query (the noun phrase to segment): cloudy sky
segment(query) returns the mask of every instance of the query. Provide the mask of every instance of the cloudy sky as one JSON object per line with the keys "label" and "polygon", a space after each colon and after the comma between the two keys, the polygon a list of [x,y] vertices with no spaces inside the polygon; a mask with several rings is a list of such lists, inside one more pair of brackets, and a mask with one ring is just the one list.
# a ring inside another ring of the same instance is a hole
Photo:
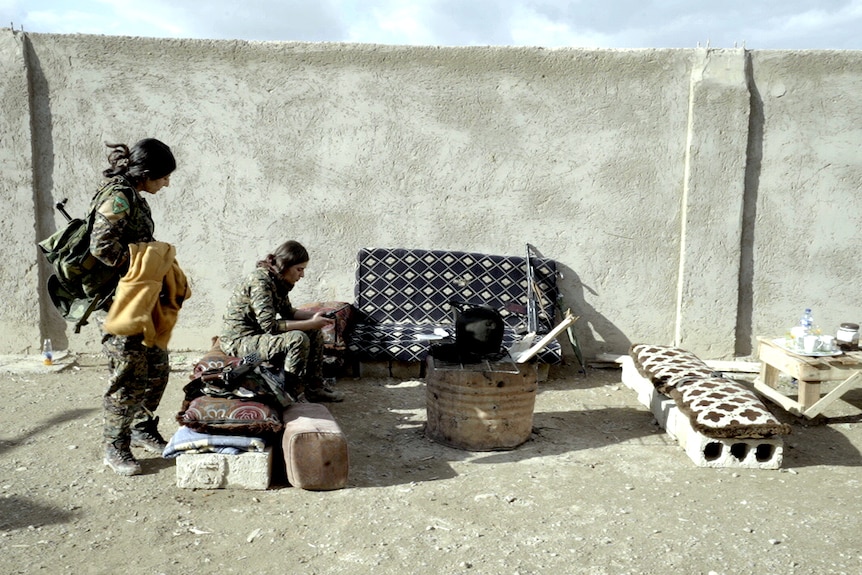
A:
{"label": "cloudy sky", "polygon": [[784,49],[862,49],[862,0],[408,0],[0,0],[0,26],[30,32],[69,34],[77,33],[157,37],[319,42],[349,42],[391,44],[457,46],[486,45],[607,48],[690,48],[708,45],[715,48]]}

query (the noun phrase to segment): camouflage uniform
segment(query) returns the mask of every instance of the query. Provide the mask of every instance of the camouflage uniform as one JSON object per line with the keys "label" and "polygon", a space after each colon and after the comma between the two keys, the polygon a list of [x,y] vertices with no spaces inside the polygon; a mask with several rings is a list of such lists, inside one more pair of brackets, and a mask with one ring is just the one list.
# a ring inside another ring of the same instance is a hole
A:
{"label": "camouflage uniform", "polygon": [[[155,347],[149,348],[143,345],[143,335],[119,336],[103,333],[103,349],[109,361],[109,382],[104,397],[104,440],[119,449],[128,449],[135,429],[155,432],[157,421],[153,415],[159,404],[167,384],[170,369],[167,351]],[[153,241],[154,225],[150,208],[145,199],[123,177],[115,177],[104,184],[94,200],[97,210],[91,235],[90,252],[100,261],[119,270],[121,278],[128,266],[128,246],[132,243]]]}
{"label": "camouflage uniform", "polygon": [[323,339],[321,330],[278,332],[278,319],[293,319],[295,311],[287,295],[292,287],[266,268],[257,267],[236,289],[230,299],[223,320],[223,328],[219,340],[224,353],[238,357],[256,353],[264,360],[283,367],[287,373],[292,374],[308,388],[315,389],[322,386]]}

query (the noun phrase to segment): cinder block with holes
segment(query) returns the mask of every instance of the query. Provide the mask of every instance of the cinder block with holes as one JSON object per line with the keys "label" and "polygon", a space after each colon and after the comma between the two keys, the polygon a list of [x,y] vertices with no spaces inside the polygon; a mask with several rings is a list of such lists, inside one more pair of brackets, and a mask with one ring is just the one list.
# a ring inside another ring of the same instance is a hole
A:
{"label": "cinder block with holes", "polygon": [[740,438],[724,439],[708,437],[692,428],[688,417],[680,411],[673,400],[657,391],[652,383],[638,372],[631,357],[623,356],[622,361],[622,382],[637,393],[638,401],[650,409],[660,426],[679,443],[691,460],[700,467],[779,469],[783,460],[783,441],[781,437],[761,438]]}

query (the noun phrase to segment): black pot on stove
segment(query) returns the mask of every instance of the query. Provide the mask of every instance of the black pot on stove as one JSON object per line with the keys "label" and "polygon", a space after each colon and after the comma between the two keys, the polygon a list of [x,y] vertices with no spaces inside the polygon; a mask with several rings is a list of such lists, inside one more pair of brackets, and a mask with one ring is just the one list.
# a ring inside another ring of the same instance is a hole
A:
{"label": "black pot on stove", "polygon": [[465,356],[473,356],[484,357],[492,355],[498,355],[501,351],[504,327],[502,317],[498,311],[486,306],[472,306],[456,310],[455,329],[455,344],[461,354]]}
{"label": "black pot on stove", "polygon": [[488,359],[497,359],[503,355],[502,344],[504,329],[504,324],[501,314],[496,310],[487,306],[479,305],[470,305],[459,302],[452,301],[448,303],[453,307],[455,332],[453,340],[443,341],[432,346],[431,351],[432,356],[443,361],[450,361],[464,363],[473,363]]}

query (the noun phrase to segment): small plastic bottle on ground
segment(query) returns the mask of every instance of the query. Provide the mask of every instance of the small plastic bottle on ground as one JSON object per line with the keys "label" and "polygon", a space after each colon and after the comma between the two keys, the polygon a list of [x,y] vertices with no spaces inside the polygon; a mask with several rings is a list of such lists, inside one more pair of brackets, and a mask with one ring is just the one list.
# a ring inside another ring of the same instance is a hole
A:
{"label": "small plastic bottle on ground", "polygon": [[43,363],[46,365],[53,365],[53,354],[52,343],[50,339],[45,339],[43,343],[42,356],[43,354]]}

